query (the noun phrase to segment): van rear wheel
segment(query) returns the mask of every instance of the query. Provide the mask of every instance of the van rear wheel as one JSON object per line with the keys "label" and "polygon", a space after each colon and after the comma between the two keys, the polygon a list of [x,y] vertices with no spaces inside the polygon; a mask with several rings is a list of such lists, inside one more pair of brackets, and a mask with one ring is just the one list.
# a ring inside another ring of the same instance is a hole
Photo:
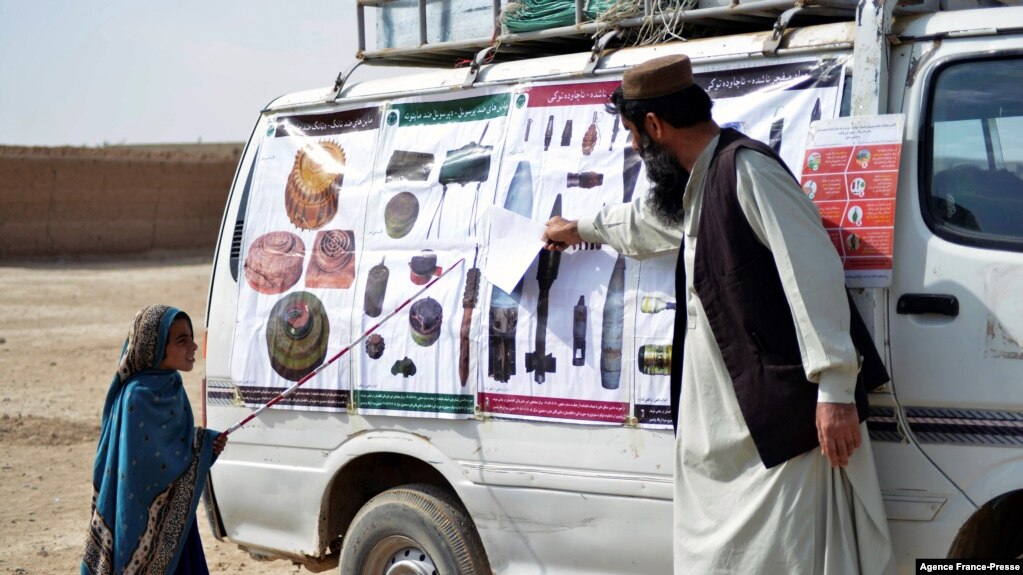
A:
{"label": "van rear wheel", "polygon": [[482,544],[474,525],[464,507],[447,492],[434,486],[417,484],[404,486],[388,490],[371,499],[358,512],[344,538],[339,562],[341,575],[446,575],[451,574],[470,575],[491,574]]}

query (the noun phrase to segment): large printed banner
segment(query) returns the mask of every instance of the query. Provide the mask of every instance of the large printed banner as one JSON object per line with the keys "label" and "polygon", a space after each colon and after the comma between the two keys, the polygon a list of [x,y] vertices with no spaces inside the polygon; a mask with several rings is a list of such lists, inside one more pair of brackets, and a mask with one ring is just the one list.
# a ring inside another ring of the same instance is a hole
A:
{"label": "large printed banner", "polygon": [[[363,251],[365,208],[371,188],[373,159],[376,153],[380,111],[377,107],[315,115],[276,117],[261,144],[249,193],[239,275],[238,312],[231,373],[246,405],[260,405],[309,374],[352,340],[351,311],[356,302],[356,285],[365,281],[357,266]],[[341,358],[281,403],[300,409],[345,410],[349,402],[347,383],[351,374],[348,357]]]}
{"label": "large printed banner", "polygon": [[[262,143],[253,178],[241,256],[244,262],[232,372],[247,406],[261,404],[303,377],[366,331],[376,327],[372,336],[283,402],[283,407],[440,418],[491,417],[611,425],[670,426],[668,371],[676,306],[673,255],[640,260],[623,258],[607,245],[585,245],[561,254],[542,251],[510,294],[479,278],[489,255],[488,207],[495,204],[539,223],[557,214],[571,220],[648,193],[644,168],[618,118],[604,110],[618,79],[543,84],[402,99],[384,106],[328,114],[279,117]],[[814,59],[696,75],[714,100],[714,115],[719,124],[733,126],[772,145],[799,176],[809,123],[838,116],[843,73],[840,62]],[[408,305],[388,320],[390,313],[407,301]]]}
{"label": "large printed banner", "polygon": [[[435,96],[398,101],[386,108],[375,170],[376,190],[367,209],[365,249],[368,278],[359,298],[360,331],[367,330],[444,271],[451,271],[400,313],[378,329],[357,356],[358,368],[354,389],[354,404],[360,413],[467,417],[475,414],[477,382],[477,313],[479,253],[486,210],[495,200],[511,94],[498,92],[467,98]],[[456,269],[449,269],[462,258],[465,262]]]}

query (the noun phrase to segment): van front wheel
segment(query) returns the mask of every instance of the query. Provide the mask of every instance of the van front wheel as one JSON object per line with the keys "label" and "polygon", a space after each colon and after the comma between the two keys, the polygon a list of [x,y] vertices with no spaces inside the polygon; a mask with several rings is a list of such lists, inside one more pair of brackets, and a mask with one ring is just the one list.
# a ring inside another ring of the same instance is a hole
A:
{"label": "van front wheel", "polygon": [[404,486],[388,490],[371,499],[359,510],[343,540],[340,561],[340,574],[345,575],[445,575],[450,574],[473,575],[490,573],[484,550],[474,525],[464,507],[447,492],[434,486],[417,484]]}

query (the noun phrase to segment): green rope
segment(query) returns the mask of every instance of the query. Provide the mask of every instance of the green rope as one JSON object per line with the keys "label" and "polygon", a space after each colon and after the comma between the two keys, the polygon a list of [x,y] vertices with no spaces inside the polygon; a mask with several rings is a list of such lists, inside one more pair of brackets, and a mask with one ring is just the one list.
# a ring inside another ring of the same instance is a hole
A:
{"label": "green rope", "polygon": [[[504,13],[502,21],[506,29],[512,33],[518,33],[575,25],[575,2],[571,0],[515,0],[515,5],[509,4],[509,8]],[[586,19],[593,20],[613,5],[616,0],[587,0],[583,11]]]}

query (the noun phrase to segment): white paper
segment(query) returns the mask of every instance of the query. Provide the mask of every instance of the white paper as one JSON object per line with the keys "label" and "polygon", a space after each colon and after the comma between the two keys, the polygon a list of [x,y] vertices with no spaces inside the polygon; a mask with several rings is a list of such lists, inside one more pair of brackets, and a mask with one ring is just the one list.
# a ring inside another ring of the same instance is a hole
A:
{"label": "white paper", "polygon": [[485,278],[494,285],[510,294],[529,267],[544,244],[541,238],[545,230],[545,224],[535,222],[516,213],[497,206],[490,206],[490,232],[489,253],[484,271]]}

